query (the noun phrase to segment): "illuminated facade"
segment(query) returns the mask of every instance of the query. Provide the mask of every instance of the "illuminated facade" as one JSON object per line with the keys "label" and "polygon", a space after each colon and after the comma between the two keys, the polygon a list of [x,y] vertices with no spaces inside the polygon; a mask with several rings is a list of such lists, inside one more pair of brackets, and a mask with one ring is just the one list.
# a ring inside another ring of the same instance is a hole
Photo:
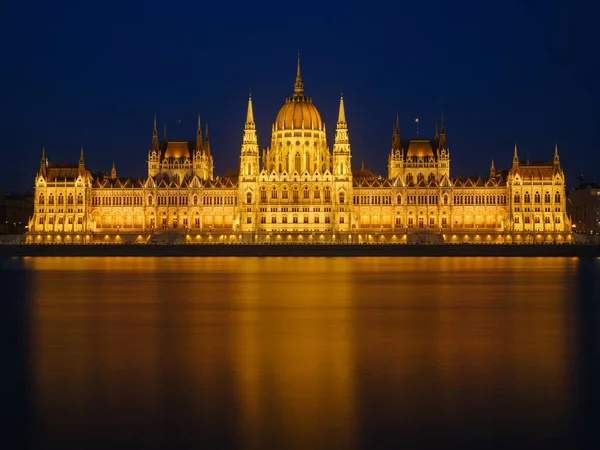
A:
{"label": "illuminated facade", "polygon": [[214,176],[208,129],[203,138],[199,119],[196,140],[191,142],[168,141],[165,128],[163,139],[159,141],[155,117],[151,148],[148,153],[148,176],[144,181],[118,177],[114,165],[111,174],[92,175],[85,165],[83,149],[77,166],[50,165],[44,151],[35,183],[35,210],[29,224],[28,242],[76,242],[301,243],[425,243],[448,242],[502,243],[529,242],[560,243],[571,241],[570,224],[566,211],[565,181],[556,147],[553,160],[545,163],[520,162],[515,145],[511,170],[500,173],[495,170],[493,160],[487,177],[478,179],[450,177],[450,156],[443,119],[433,139],[401,140],[398,118],[393,132],[387,177],[377,176],[365,169],[353,170],[343,96],[340,101],[333,149],[327,146],[326,127],[317,108],[305,94],[298,61],[294,92],[281,108],[272,127],[271,145],[260,152],[258,145],[251,97],[248,103],[238,170],[228,172],[223,176]]}

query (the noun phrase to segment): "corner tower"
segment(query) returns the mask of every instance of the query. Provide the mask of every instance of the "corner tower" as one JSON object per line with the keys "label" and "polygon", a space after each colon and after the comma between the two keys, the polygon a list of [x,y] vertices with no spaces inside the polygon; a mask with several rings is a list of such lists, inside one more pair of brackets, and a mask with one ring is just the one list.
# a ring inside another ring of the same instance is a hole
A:
{"label": "corner tower", "polygon": [[256,189],[259,170],[259,151],[255,124],[253,115],[252,98],[249,94],[246,121],[244,127],[244,132],[241,149],[239,175],[238,180],[238,204],[243,206],[240,210],[240,227],[241,231],[253,231],[255,226],[256,206],[258,203],[258,193]]}
{"label": "corner tower", "polygon": [[350,207],[347,206],[352,198],[352,183],[351,154],[343,95],[343,93],[340,97],[339,111],[334,144],[333,149],[333,177],[334,181],[333,190],[335,197],[334,201],[336,221],[339,231],[350,231],[351,219]]}

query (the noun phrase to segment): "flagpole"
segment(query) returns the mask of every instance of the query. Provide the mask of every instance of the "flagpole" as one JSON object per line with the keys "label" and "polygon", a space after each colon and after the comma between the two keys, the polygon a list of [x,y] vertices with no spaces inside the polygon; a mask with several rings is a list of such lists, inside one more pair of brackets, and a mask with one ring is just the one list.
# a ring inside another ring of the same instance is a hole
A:
{"label": "flagpole", "polygon": [[419,120],[418,115],[415,120],[416,124],[416,127],[417,139],[419,135]]}
{"label": "flagpole", "polygon": [[182,124],[182,119],[181,119],[177,121],[180,126],[180,142],[183,142]]}

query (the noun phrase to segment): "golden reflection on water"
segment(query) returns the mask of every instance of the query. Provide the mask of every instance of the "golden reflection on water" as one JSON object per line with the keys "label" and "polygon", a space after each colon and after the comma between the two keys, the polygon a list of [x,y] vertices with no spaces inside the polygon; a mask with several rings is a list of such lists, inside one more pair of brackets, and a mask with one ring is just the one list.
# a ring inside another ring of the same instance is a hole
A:
{"label": "golden reflection on water", "polygon": [[553,258],[128,258],[23,258],[23,266],[31,273],[32,369],[35,379],[37,410],[44,438],[54,442],[63,439],[115,436],[132,445],[157,446],[178,442],[211,443],[222,448],[357,448],[383,431],[424,438],[433,431],[460,438],[493,433],[510,422],[518,432],[546,435],[562,433],[570,405],[573,349],[572,284],[578,259]]}

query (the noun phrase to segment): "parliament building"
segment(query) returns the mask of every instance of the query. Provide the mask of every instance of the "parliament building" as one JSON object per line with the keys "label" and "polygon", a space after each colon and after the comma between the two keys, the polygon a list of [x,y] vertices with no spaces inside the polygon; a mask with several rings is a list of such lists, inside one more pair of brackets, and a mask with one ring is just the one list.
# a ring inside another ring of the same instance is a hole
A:
{"label": "parliament building", "polygon": [[195,141],[171,141],[166,134],[159,140],[155,117],[151,145],[147,155],[147,178],[138,180],[118,176],[114,164],[111,173],[92,174],[86,166],[82,149],[77,165],[50,164],[44,149],[35,182],[35,209],[28,226],[27,242],[32,243],[261,243],[497,243],[571,243],[571,224],[566,212],[565,180],[556,146],[552,160],[542,162],[520,161],[515,145],[511,170],[496,171],[493,160],[486,177],[469,178],[453,177],[450,171],[451,153],[448,147],[444,119],[432,139],[402,139],[397,117],[391,141],[387,176],[376,175],[362,167],[353,169],[343,95],[340,99],[333,149],[328,148],[326,127],[317,108],[305,94],[298,60],[294,92],[285,102],[272,125],[270,147],[259,150],[251,96],[248,101],[238,168],[215,177],[208,128],[203,137],[199,119]]}

